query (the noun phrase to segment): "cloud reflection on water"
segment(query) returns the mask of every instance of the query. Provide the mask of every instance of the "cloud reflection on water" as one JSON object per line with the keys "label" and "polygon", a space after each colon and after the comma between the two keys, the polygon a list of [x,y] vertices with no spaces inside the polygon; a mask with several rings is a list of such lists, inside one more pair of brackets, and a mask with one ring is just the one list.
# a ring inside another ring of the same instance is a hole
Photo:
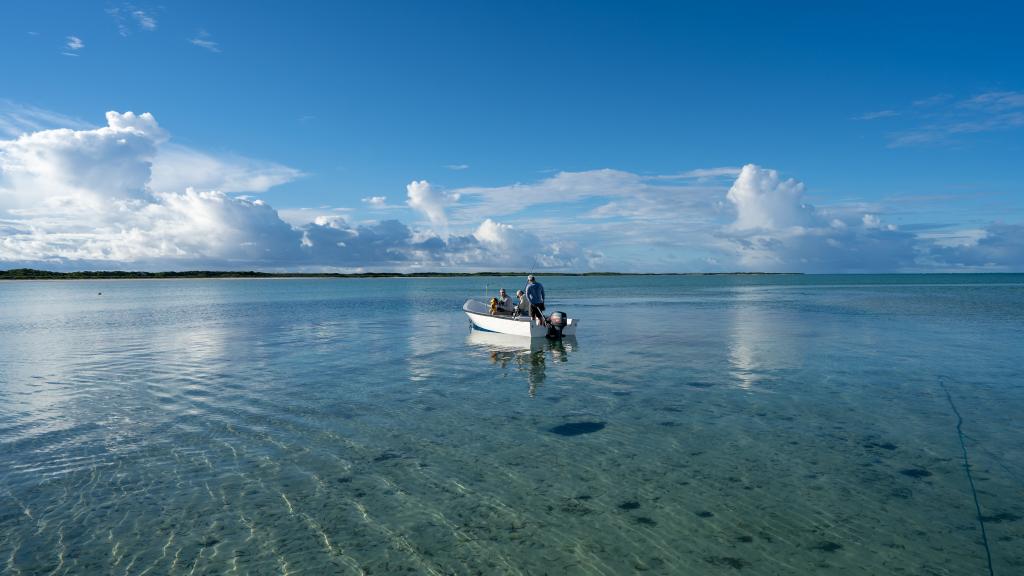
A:
{"label": "cloud reflection on water", "polygon": [[785,319],[774,313],[762,303],[770,297],[753,290],[739,290],[748,294],[738,294],[731,315],[731,324],[729,333],[728,356],[732,375],[737,381],[739,387],[750,391],[770,378],[770,373],[779,369],[792,368],[800,365],[799,353],[792,335],[785,324]]}

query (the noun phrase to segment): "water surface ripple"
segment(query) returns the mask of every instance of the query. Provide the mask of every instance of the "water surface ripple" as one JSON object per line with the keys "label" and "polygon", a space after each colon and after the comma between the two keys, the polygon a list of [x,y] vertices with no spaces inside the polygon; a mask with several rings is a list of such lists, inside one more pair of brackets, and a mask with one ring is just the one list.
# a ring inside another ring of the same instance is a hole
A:
{"label": "water surface ripple", "polygon": [[1024,400],[1020,366],[1024,329],[1024,276],[1020,275],[544,278],[552,305],[582,319],[579,336],[560,342],[527,342],[470,330],[459,308],[465,297],[518,287],[522,279],[223,280],[7,282],[0,285],[0,570],[10,574],[369,574],[373,573],[650,574],[1016,574],[1024,572],[1024,434],[1019,419]]}

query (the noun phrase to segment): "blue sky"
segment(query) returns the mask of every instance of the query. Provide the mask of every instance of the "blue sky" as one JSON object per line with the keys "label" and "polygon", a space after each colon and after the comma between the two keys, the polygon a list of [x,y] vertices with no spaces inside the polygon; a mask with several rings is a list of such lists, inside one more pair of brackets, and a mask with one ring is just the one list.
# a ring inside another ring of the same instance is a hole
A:
{"label": "blue sky", "polygon": [[[1024,269],[1021,159],[1024,155],[1024,8],[1015,3],[870,2],[557,3],[407,2],[230,3],[8,2],[0,13],[0,267],[27,265],[55,268],[465,269],[903,271]],[[107,111],[135,114],[108,125]]]}

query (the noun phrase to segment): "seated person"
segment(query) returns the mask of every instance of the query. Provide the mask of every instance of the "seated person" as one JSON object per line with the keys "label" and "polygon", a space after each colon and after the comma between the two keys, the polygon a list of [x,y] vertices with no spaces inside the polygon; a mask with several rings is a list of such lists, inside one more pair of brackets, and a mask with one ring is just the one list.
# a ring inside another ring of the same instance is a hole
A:
{"label": "seated person", "polygon": [[517,290],[516,295],[518,301],[515,309],[517,313],[516,315],[529,315],[530,311],[530,304],[523,290]]}
{"label": "seated person", "polygon": [[511,315],[515,307],[515,305],[511,299],[507,294],[504,288],[499,289],[499,295],[496,299],[496,313],[503,315]]}

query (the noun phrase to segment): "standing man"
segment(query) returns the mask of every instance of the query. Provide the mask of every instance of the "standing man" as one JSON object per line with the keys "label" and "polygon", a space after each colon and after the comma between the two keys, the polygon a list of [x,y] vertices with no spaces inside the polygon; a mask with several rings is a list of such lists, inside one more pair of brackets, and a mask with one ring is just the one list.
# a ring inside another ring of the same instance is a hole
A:
{"label": "standing man", "polygon": [[545,323],[543,312],[545,308],[544,303],[545,296],[543,285],[536,281],[534,275],[529,275],[527,279],[528,283],[525,290],[527,298],[530,304],[530,312],[531,318],[535,320],[539,327]]}

